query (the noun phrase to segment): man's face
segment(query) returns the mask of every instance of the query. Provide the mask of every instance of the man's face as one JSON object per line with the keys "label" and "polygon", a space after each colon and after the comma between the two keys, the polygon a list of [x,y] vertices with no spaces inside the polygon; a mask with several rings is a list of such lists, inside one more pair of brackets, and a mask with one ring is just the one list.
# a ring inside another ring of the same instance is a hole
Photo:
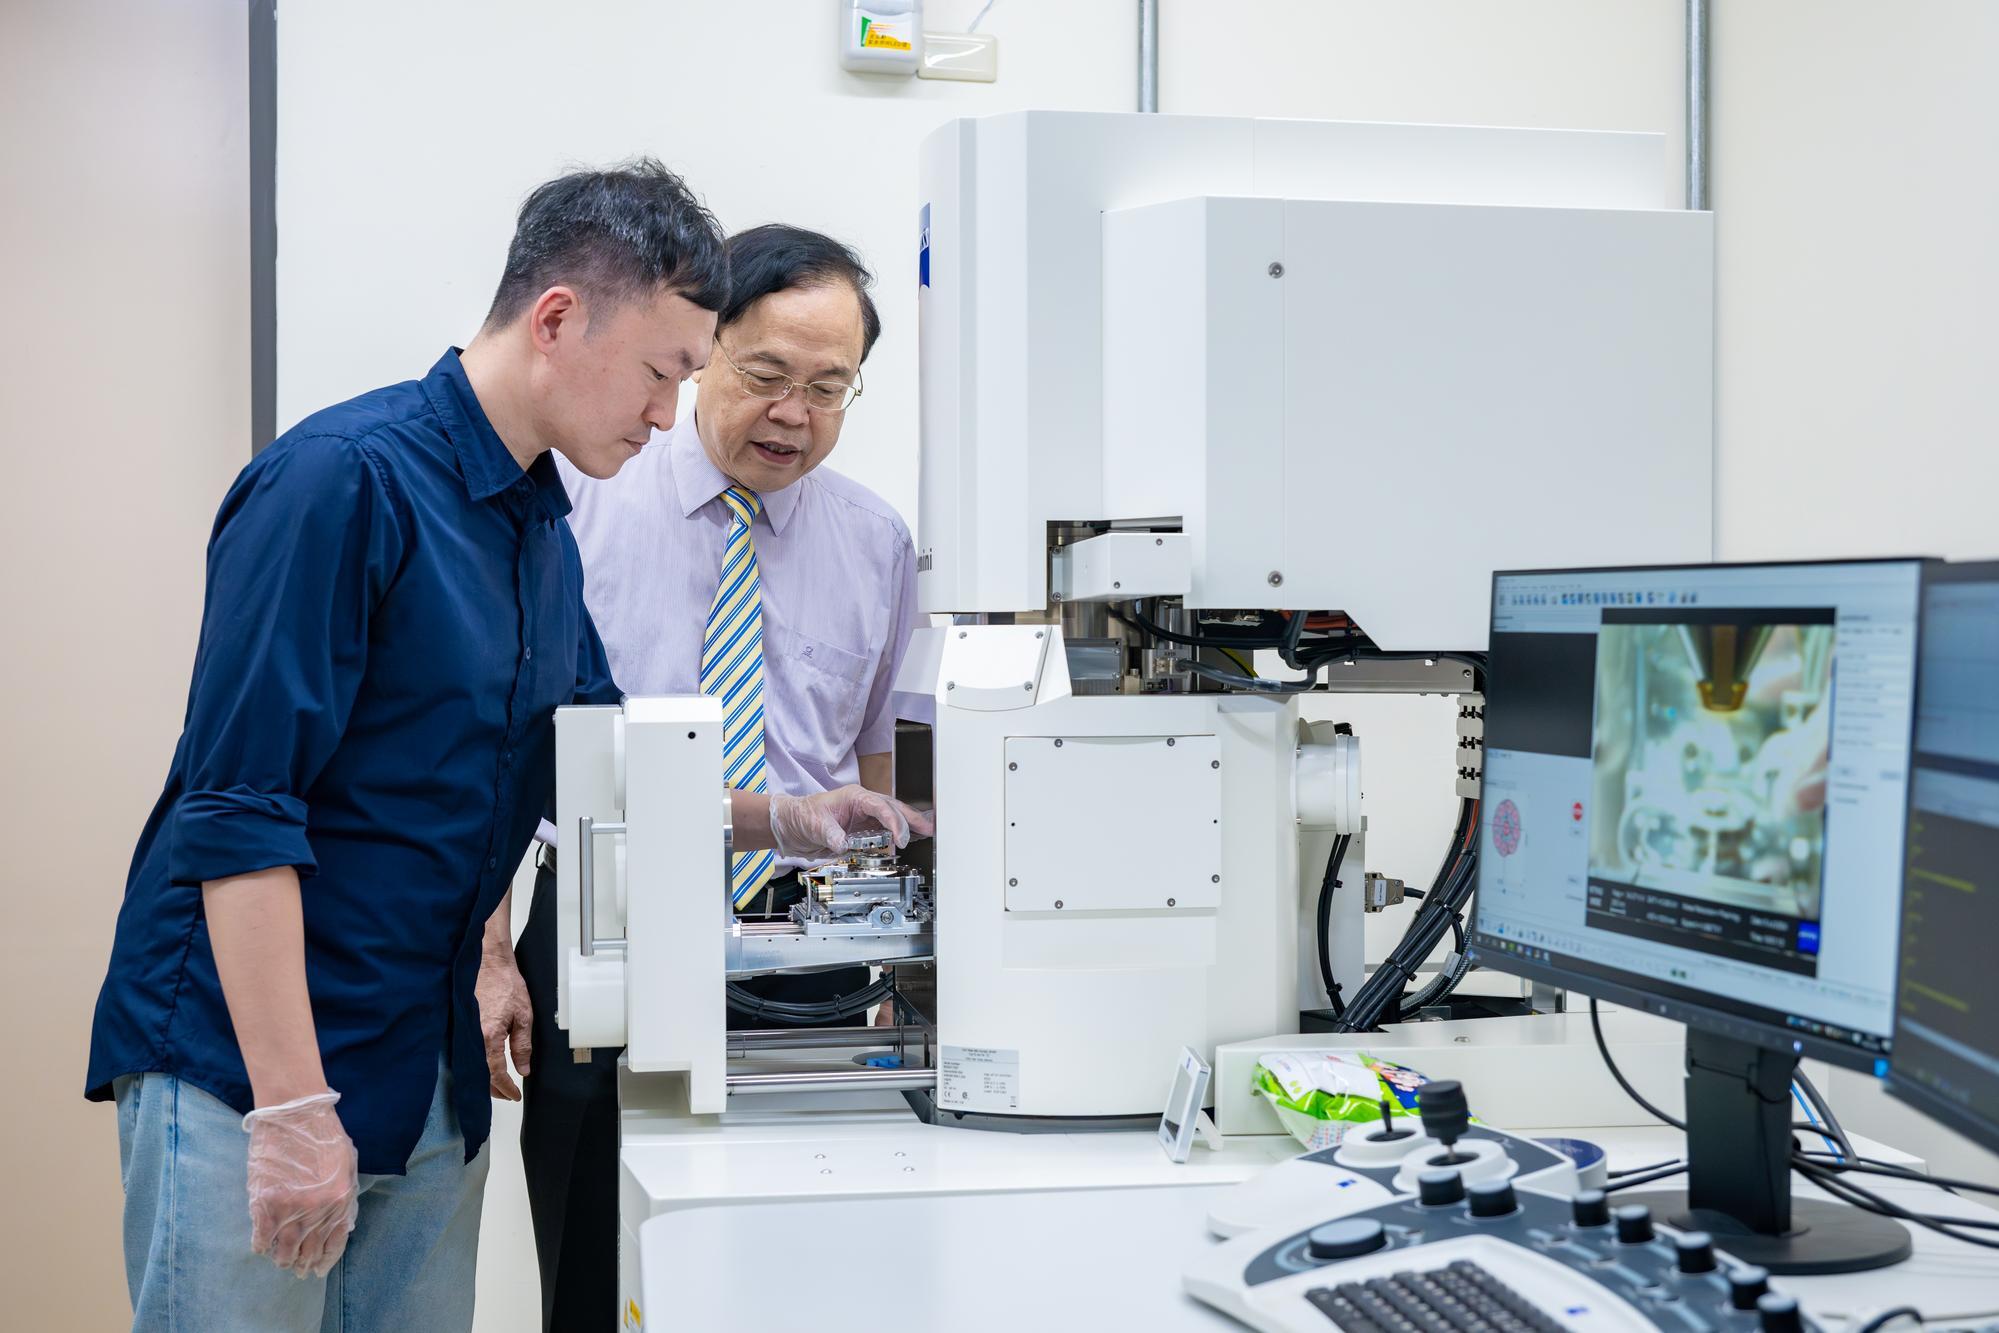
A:
{"label": "man's face", "polygon": [[717,315],[666,289],[653,297],[622,302],[596,312],[574,297],[566,309],[548,309],[554,294],[545,295],[535,309],[537,344],[540,349],[538,410],[545,439],[583,474],[608,479],[640,451],[654,429],[667,430],[674,422],[681,383],[709,359]]}
{"label": "man's face", "polygon": [[[804,384],[820,380],[852,384],[858,376],[864,335],[859,298],[847,282],[832,283],[775,292],[752,303],[736,321],[718,334],[715,354],[702,374],[697,416],[701,441],[712,462],[733,481],[761,493],[779,490],[802,478],[831,455],[846,413],[807,409]],[[752,396],[737,368],[801,382],[781,401]]]}

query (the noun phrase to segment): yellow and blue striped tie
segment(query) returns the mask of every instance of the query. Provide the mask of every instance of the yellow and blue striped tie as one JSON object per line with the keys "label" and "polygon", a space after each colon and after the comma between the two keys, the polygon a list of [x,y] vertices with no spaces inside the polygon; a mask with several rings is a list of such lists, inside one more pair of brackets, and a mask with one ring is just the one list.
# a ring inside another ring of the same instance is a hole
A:
{"label": "yellow and blue striped tie", "polygon": [[[764,736],[762,625],[759,569],[750,525],[762,508],[760,496],[746,488],[732,485],[721,496],[734,516],[724,552],[722,575],[706,624],[701,673],[701,692],[722,700],[725,783],[733,789],[762,793],[769,787]],[[772,877],[776,854],[767,850],[737,854],[732,865],[731,897],[736,910],[743,910]]]}

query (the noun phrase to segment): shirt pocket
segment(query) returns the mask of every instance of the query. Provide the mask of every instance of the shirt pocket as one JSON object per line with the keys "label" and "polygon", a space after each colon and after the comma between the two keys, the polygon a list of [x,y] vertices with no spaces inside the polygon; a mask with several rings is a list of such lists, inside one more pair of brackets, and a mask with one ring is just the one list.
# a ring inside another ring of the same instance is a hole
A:
{"label": "shirt pocket", "polygon": [[802,750],[833,767],[853,749],[861,725],[873,664],[869,657],[786,628],[781,635],[779,647],[786,673],[796,690],[796,742]]}

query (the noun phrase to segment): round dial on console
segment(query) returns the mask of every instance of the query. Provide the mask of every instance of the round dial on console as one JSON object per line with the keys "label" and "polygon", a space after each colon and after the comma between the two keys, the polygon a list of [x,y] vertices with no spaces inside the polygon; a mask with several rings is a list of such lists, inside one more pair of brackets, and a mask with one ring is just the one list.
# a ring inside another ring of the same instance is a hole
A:
{"label": "round dial on console", "polygon": [[1650,1209],[1643,1205],[1627,1205],[1614,1210],[1618,1241],[1627,1244],[1643,1244],[1654,1240],[1655,1233]]}
{"label": "round dial on console", "polygon": [[1601,1189],[1590,1189],[1576,1194],[1572,1200],[1572,1221],[1577,1228],[1587,1228],[1607,1226],[1611,1219],[1607,1195]]}
{"label": "round dial on console", "polygon": [[1496,1218],[1510,1215],[1518,1209],[1516,1194],[1510,1181],[1480,1181],[1469,1188],[1469,1210],[1472,1216],[1480,1218]]}
{"label": "round dial on console", "polygon": [[1326,1223],[1308,1232],[1307,1247],[1312,1258],[1324,1261],[1335,1261],[1367,1254],[1383,1248],[1386,1243],[1386,1234],[1381,1222],[1370,1218],[1347,1218]]}
{"label": "round dial on console", "polygon": [[1443,1206],[1458,1203],[1465,1198],[1465,1187],[1461,1176],[1456,1171],[1435,1170],[1423,1172],[1418,1179],[1420,1203],[1429,1206]]}
{"label": "round dial on console", "polygon": [[1772,1292],[1764,1295],[1758,1300],[1757,1307],[1760,1325],[1764,1333],[1802,1333],[1803,1325],[1801,1313],[1796,1298]]}
{"label": "round dial on console", "polygon": [[1708,1233],[1695,1231],[1681,1234],[1675,1240],[1677,1266],[1679,1271],[1686,1274],[1701,1274],[1713,1272],[1717,1267],[1712,1238]]}
{"label": "round dial on console", "polygon": [[1767,1270],[1760,1267],[1744,1267],[1733,1270],[1730,1275],[1731,1301],[1733,1308],[1743,1311],[1755,1311],[1761,1297],[1769,1291]]}

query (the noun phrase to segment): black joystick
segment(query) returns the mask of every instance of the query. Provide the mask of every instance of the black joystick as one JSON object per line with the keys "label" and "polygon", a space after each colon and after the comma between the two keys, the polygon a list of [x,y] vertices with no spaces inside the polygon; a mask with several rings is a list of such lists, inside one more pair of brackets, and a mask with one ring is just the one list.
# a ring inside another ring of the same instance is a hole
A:
{"label": "black joystick", "polygon": [[1589,1189],[1576,1194],[1572,1200],[1572,1221],[1577,1228],[1590,1228],[1608,1226],[1611,1219],[1607,1195],[1601,1189]]}
{"label": "black joystick", "polygon": [[1757,1304],[1760,1325],[1764,1333],[1803,1333],[1803,1322],[1797,1300],[1793,1297],[1772,1292],[1760,1297]]}
{"label": "black joystick", "polygon": [[1677,1269],[1682,1273],[1692,1275],[1703,1274],[1715,1271],[1717,1264],[1712,1238],[1707,1232],[1691,1231],[1680,1234],[1675,1240]]}
{"label": "black joystick", "polygon": [[1379,1100],[1380,1126],[1365,1137],[1368,1142],[1379,1143],[1387,1143],[1416,1137],[1415,1131],[1408,1129],[1398,1129],[1393,1124],[1390,1098],[1384,1096]]}
{"label": "black joystick", "polygon": [[1456,1170],[1427,1170],[1418,1175],[1419,1198],[1422,1205],[1435,1207],[1455,1204],[1465,1199],[1465,1187],[1461,1176]]}
{"label": "black joystick", "polygon": [[1753,1311],[1757,1309],[1759,1300],[1769,1291],[1769,1275],[1766,1269],[1759,1267],[1744,1267],[1733,1270],[1730,1275],[1730,1295],[1732,1308],[1742,1311]]}
{"label": "black joystick", "polygon": [[1614,1214],[1618,1241],[1624,1244],[1643,1244],[1651,1242],[1655,1236],[1651,1210],[1643,1205],[1626,1205],[1615,1210]]}
{"label": "black joystick", "polygon": [[1441,1167],[1466,1164],[1476,1160],[1472,1155],[1456,1153],[1454,1146],[1469,1128],[1470,1118],[1467,1101],[1461,1084],[1454,1080],[1439,1080],[1423,1084],[1418,1094],[1418,1112],[1426,1133],[1445,1147],[1445,1154],[1430,1159],[1430,1165]]}

